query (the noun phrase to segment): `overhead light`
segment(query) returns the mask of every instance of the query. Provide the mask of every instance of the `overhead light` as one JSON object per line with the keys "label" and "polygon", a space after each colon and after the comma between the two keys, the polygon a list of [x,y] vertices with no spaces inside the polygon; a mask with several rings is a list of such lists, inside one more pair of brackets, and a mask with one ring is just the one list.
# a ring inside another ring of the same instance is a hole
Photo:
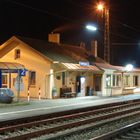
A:
{"label": "overhead light", "polygon": [[87,24],[86,29],[93,31],[96,31],[98,29],[94,26],[92,25],[88,25]]}
{"label": "overhead light", "polygon": [[126,71],[132,71],[134,67],[132,64],[127,64],[125,68]]}

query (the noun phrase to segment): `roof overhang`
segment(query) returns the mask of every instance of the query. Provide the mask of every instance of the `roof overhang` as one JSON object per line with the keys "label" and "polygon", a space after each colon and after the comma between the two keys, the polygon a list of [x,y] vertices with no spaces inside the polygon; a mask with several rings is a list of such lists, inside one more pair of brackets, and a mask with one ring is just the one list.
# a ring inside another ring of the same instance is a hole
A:
{"label": "roof overhang", "polygon": [[103,70],[100,69],[94,65],[84,66],[79,65],[81,64],[69,63],[61,63],[61,65],[62,65],[69,71],[88,71],[100,73],[103,73]]}
{"label": "roof overhang", "polygon": [[24,69],[26,68],[22,65],[18,63],[8,62],[0,62],[0,70],[3,72],[10,72],[15,73],[19,71],[17,70]]}

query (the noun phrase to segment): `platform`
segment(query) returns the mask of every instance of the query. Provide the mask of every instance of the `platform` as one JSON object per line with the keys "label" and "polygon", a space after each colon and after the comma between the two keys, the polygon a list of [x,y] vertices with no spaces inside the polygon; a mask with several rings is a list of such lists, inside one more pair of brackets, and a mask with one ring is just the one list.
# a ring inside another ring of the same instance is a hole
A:
{"label": "platform", "polygon": [[3,107],[0,108],[0,122],[8,120],[16,119],[17,118],[22,118],[37,115],[49,114],[52,113],[57,112],[74,109],[85,107],[102,105],[103,104],[113,103],[115,102],[129,100],[136,99],[140,99],[140,92],[139,94],[135,94],[122,96],[112,97],[104,97],[92,96],[82,97],[72,98],[58,99],[48,100],[50,99],[39,100],[35,99],[30,101],[30,104],[28,105],[13,106]]}

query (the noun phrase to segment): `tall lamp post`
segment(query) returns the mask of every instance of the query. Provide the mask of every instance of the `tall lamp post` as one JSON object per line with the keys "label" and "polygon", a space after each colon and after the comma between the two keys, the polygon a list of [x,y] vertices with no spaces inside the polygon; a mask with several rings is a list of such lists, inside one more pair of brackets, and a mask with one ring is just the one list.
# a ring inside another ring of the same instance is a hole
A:
{"label": "tall lamp post", "polygon": [[102,12],[102,15],[104,19],[104,60],[110,63],[110,42],[109,27],[109,0],[106,0],[105,3],[101,3],[101,2],[97,4],[97,10]]}

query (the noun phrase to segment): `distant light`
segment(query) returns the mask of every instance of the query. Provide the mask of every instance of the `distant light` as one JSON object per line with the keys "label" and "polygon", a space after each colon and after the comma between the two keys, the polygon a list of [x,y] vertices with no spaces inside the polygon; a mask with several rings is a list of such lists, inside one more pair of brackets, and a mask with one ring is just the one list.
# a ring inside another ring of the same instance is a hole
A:
{"label": "distant light", "polygon": [[53,61],[54,64],[55,62],[55,64],[60,62],[58,61]]}
{"label": "distant light", "polygon": [[87,29],[92,31],[96,31],[98,29],[96,27],[91,25],[87,25],[86,28]]}
{"label": "distant light", "polygon": [[125,68],[127,72],[128,71],[132,71],[134,67],[132,64],[127,64]]}
{"label": "distant light", "polygon": [[97,6],[97,10],[102,11],[104,8],[104,4],[103,3],[99,3]]}

